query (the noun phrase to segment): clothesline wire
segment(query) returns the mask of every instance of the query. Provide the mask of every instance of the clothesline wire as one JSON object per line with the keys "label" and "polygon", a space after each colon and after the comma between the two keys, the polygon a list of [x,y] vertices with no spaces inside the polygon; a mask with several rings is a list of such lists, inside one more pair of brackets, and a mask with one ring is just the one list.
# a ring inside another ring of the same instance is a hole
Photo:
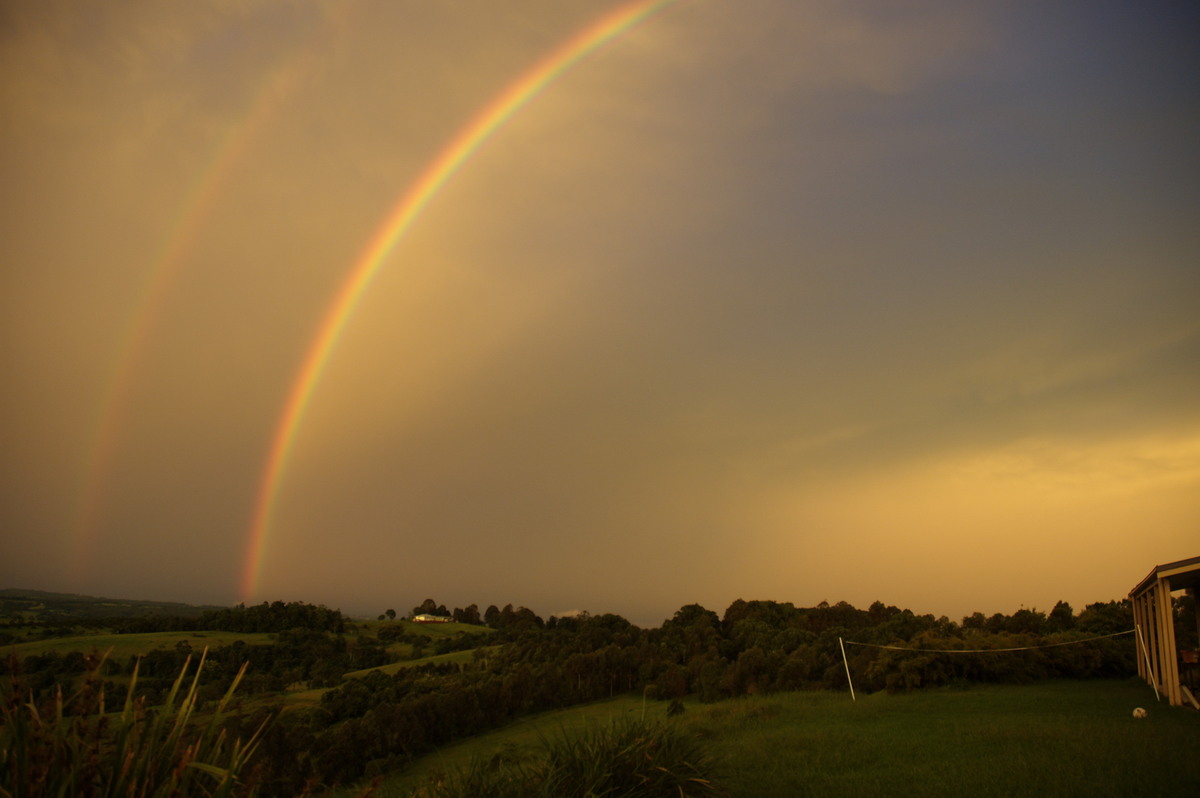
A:
{"label": "clothesline wire", "polygon": [[1072,645],[1082,643],[1134,633],[1134,629],[1076,640],[1032,646],[984,649],[929,649],[866,643],[849,640],[844,640],[845,644],[889,650],[919,653],[939,653],[956,654],[1008,652],[1040,649]]}

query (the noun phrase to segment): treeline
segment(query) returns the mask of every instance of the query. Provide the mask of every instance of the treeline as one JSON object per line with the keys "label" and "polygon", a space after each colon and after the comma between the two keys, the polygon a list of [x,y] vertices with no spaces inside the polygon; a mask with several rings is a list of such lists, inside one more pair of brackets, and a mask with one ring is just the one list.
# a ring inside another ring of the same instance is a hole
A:
{"label": "treeline", "polygon": [[851,642],[847,651],[856,689],[893,691],[972,681],[1021,682],[1045,678],[1123,677],[1134,673],[1134,648],[1129,636],[1100,638],[1082,644],[987,654],[950,654],[873,648],[874,644],[938,650],[1030,648],[1123,632],[1131,628],[1128,602],[1093,604],[1077,615],[1062,602],[1048,615],[1030,609],[985,619],[981,629],[974,615],[961,624],[876,603],[864,611],[843,602],[803,609],[779,602],[737,600],[721,615],[696,604],[683,607],[658,629],[642,629],[613,614],[530,620],[498,647],[479,648],[471,662],[408,669],[391,676],[378,672],[326,692],[318,709],[284,714],[270,727],[262,749],[261,773],[267,794],[288,795],[312,787],[352,781],[401,767],[409,760],[456,739],[472,736],[528,714],[633,692],[663,701],[692,696],[704,702],[771,691],[845,688],[847,679],[838,638]]}
{"label": "treeline", "polygon": [[302,602],[264,602],[246,607],[243,603],[233,607],[206,610],[197,617],[163,616],[150,616],[134,619],[113,619],[111,626],[116,633],[145,633],[171,631],[221,631],[245,633],[268,633],[302,629],[344,634],[348,620],[340,611]]}
{"label": "treeline", "polygon": [[[512,604],[508,604],[502,609],[492,604],[481,614],[477,604],[472,604],[465,608],[455,608],[451,611],[431,598],[427,598],[423,602],[412,609],[412,616],[429,615],[444,618],[455,622],[473,625],[483,625],[493,629],[511,631],[545,627],[545,622],[531,610],[523,606],[515,608]],[[394,612],[390,610],[386,613],[379,616],[379,620],[394,617]]]}
{"label": "treeline", "polygon": [[[243,603],[231,608],[209,608],[186,614],[148,613],[132,617],[122,614],[104,615],[105,605],[98,605],[88,612],[69,617],[51,616],[34,620],[18,616],[0,620],[0,646],[23,642],[25,638],[15,631],[28,632],[30,627],[37,627],[38,636],[42,639],[91,634],[104,630],[119,634],[151,633],[177,631],[223,631],[249,633],[268,633],[299,629],[305,629],[342,634],[346,632],[349,621],[340,611],[301,602],[276,601],[247,607]],[[155,608],[171,605],[153,604]]]}

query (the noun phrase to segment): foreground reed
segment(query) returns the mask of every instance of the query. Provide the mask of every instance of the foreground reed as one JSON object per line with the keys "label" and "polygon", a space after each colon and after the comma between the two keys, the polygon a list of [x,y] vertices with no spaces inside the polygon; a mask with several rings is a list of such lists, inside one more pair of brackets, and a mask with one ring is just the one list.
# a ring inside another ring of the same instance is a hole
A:
{"label": "foreground reed", "polygon": [[135,667],[121,713],[106,714],[104,688],[98,673],[104,658],[90,657],[81,688],[65,700],[60,685],[52,700],[39,704],[21,686],[16,658],[10,660],[11,686],[3,701],[0,731],[0,795],[4,798],[40,798],[45,795],[84,798],[211,796],[217,798],[254,795],[254,788],[242,776],[261,736],[262,726],[246,742],[231,738],[222,727],[232,697],[245,672],[245,664],[204,723],[196,717],[199,679],[207,649],[188,682],[189,656],[160,708],[148,708],[144,698],[135,698],[139,671]]}

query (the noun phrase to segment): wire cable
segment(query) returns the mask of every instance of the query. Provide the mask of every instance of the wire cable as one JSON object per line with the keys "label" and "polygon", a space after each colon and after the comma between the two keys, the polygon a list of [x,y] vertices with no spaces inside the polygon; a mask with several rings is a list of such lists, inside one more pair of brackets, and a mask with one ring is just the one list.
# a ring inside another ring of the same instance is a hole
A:
{"label": "wire cable", "polygon": [[1071,645],[1119,636],[1134,633],[1135,629],[1076,640],[1032,646],[985,649],[928,649],[866,643],[849,640],[843,642],[847,644],[890,650],[920,653],[938,653],[961,654],[1011,652],[1016,651],[1033,650]]}

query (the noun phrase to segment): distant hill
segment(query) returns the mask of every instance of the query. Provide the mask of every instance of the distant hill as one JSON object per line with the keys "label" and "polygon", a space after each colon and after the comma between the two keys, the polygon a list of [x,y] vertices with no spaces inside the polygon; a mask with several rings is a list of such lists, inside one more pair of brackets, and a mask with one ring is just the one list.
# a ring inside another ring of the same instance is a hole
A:
{"label": "distant hill", "polygon": [[212,605],[193,605],[177,602],[106,598],[85,595],[16,588],[0,588],[0,619],[19,619],[38,621],[102,618],[127,618],[160,615],[195,617],[208,610],[226,608]]}

